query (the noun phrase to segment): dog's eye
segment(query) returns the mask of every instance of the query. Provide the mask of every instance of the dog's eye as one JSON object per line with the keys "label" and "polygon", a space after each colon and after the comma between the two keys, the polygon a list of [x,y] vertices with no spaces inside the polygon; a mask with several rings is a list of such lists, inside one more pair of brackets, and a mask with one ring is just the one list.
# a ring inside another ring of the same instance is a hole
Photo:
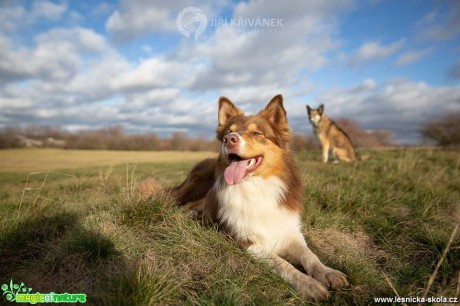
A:
{"label": "dog's eye", "polygon": [[261,132],[257,131],[253,131],[252,130],[251,135],[255,136],[259,136],[263,135]]}

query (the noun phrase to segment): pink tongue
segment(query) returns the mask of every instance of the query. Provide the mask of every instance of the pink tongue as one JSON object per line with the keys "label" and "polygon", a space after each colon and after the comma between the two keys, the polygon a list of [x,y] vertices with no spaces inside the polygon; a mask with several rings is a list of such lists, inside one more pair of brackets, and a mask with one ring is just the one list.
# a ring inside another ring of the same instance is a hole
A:
{"label": "pink tongue", "polygon": [[248,167],[250,160],[243,160],[241,161],[234,161],[225,169],[224,176],[226,182],[230,185],[236,184],[240,183],[242,179],[246,176],[246,168]]}

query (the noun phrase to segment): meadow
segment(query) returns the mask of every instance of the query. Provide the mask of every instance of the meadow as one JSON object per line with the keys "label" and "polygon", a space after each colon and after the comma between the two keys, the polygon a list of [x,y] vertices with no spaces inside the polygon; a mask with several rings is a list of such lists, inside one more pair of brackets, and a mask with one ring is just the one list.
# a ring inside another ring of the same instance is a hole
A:
{"label": "meadow", "polygon": [[[0,284],[23,283],[34,292],[87,293],[87,305],[300,305],[304,303],[288,285],[263,264],[255,261],[237,247],[233,241],[214,228],[203,226],[182,209],[177,208],[166,193],[159,192],[144,198],[137,188],[144,179],[155,178],[163,187],[180,183],[197,160],[217,155],[211,152],[136,152],[49,150],[0,150]],[[362,305],[375,304],[374,297],[460,297],[460,155],[458,151],[430,150],[396,150],[368,150],[360,153],[370,154],[370,159],[349,164],[322,164],[319,150],[297,152],[296,157],[302,173],[305,211],[303,215],[304,233],[308,244],[326,264],[347,273],[351,286],[344,290],[331,292],[331,297],[321,305]],[[5,296],[0,296],[0,304],[6,303]]]}

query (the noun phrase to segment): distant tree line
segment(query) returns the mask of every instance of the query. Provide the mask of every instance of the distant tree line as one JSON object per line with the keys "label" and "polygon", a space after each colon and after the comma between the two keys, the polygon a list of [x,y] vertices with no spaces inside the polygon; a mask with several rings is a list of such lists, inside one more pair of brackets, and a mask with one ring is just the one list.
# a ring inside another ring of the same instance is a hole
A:
{"label": "distant tree line", "polygon": [[430,120],[424,123],[421,128],[420,131],[423,137],[429,141],[433,142],[439,146],[448,147],[460,147],[460,112],[458,113],[451,113],[437,119]]}
{"label": "distant tree line", "polygon": [[68,149],[109,150],[156,150],[163,151],[167,150],[196,151],[215,151],[218,147],[218,142],[214,140],[209,140],[204,137],[191,138],[186,133],[178,132],[174,133],[168,138],[161,138],[156,133],[140,134],[127,134],[122,126],[117,126],[94,130],[90,130],[74,132],[68,132],[56,127],[30,125],[24,128],[15,127],[13,128],[6,128],[0,131],[0,148],[35,147],[50,147]]}
{"label": "distant tree line", "polygon": [[[359,127],[357,122],[346,118],[336,119],[335,122],[342,130],[344,130],[351,140],[355,148],[370,148],[391,146],[394,145],[394,141],[391,132],[385,129],[373,130],[365,130]],[[296,151],[300,150],[319,149],[320,145],[319,142],[313,134],[311,134],[304,136],[296,133],[293,138],[292,149]]]}
{"label": "distant tree line", "polygon": [[365,130],[359,127],[357,122],[346,118],[342,118],[335,121],[347,134],[351,138],[353,145],[357,148],[367,148],[382,147],[394,145],[394,141],[393,136],[391,132],[385,129],[371,130]]}
{"label": "distant tree line", "polygon": [[[174,133],[168,138],[161,138],[156,133],[140,134],[127,134],[122,126],[115,126],[101,129],[73,132],[69,132],[57,127],[30,125],[25,127],[11,127],[0,129],[0,149],[24,147],[51,147],[67,149],[112,150],[156,150],[163,151],[168,150],[191,151],[217,151],[220,145],[218,141],[213,139],[210,140],[202,136],[192,138],[187,133],[179,132]],[[423,123],[419,131],[426,141],[444,147],[460,147],[460,113],[451,113],[437,119],[430,120]],[[364,130],[353,120],[342,118],[335,121],[350,137],[355,147],[360,148],[367,148],[393,146],[394,142],[391,132],[385,129],[375,130]],[[294,133],[291,146],[294,151],[316,149],[320,148],[319,142],[313,134],[303,135]]]}
{"label": "distant tree line", "polygon": [[[156,133],[140,134],[133,134],[127,133],[122,126],[115,126],[101,129],[72,132],[66,131],[60,128],[45,126],[30,125],[25,127],[11,127],[0,130],[0,149],[23,147],[50,147],[68,149],[107,150],[152,150],[163,151],[167,150],[188,151],[217,151],[220,147],[218,140],[211,140],[204,137],[190,137],[187,133],[177,132],[166,138],[161,138]],[[390,132],[386,130],[366,131],[360,128],[356,122],[346,119],[336,121],[348,134],[356,147],[371,147],[388,146],[393,144]],[[306,135],[294,134],[291,146],[294,151],[316,149],[320,148],[318,140],[312,134]]]}

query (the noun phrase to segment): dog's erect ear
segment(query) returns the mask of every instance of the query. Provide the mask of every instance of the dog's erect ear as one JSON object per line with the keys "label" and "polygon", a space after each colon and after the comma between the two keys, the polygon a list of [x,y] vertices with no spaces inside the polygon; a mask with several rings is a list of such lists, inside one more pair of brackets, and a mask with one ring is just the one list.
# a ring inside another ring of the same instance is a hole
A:
{"label": "dog's erect ear", "polygon": [[309,105],[306,105],[308,115],[309,114],[311,113],[311,109]]}
{"label": "dog's erect ear", "polygon": [[290,136],[290,129],[287,120],[286,112],[283,105],[283,99],[282,95],[277,95],[269,102],[265,109],[259,112],[261,116],[268,120],[275,132],[275,136],[274,141],[278,146],[284,147],[289,144]]}
{"label": "dog's erect ear", "polygon": [[259,112],[259,114],[263,116],[273,125],[280,125],[287,124],[287,121],[286,112],[283,105],[283,99],[282,95],[279,94],[272,98],[272,99],[265,108],[265,109]]}
{"label": "dog's erect ear", "polygon": [[218,118],[219,126],[224,126],[228,122],[230,118],[240,115],[244,115],[244,113],[231,102],[228,98],[224,97],[220,97],[219,101],[219,105]]}
{"label": "dog's erect ear", "polygon": [[321,115],[324,111],[324,106],[322,103],[319,107],[319,111]]}

